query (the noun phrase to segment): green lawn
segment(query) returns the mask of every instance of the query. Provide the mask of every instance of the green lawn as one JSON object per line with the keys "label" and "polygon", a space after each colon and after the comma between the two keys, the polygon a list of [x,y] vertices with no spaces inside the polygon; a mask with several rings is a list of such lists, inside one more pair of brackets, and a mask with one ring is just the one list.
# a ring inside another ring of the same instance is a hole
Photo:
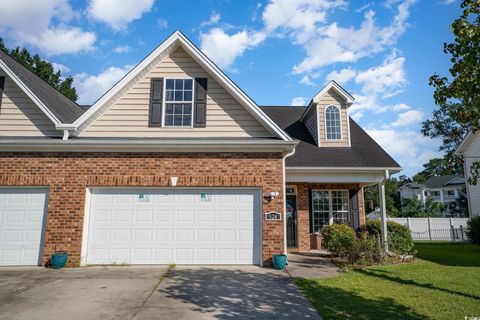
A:
{"label": "green lawn", "polygon": [[297,280],[296,282],[324,319],[463,319],[467,317],[480,317],[480,247],[468,244],[459,244],[441,243],[433,244],[419,243],[415,245],[418,252],[418,259],[414,262],[408,264],[372,267],[362,270],[355,270],[346,272],[334,278],[323,279]]}

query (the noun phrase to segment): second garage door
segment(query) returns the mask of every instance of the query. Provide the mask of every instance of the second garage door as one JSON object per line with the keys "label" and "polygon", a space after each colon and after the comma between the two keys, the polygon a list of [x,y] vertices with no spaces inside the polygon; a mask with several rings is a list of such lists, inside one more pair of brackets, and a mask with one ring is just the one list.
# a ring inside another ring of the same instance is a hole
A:
{"label": "second garage door", "polygon": [[231,189],[97,189],[91,190],[91,201],[85,252],[87,264],[260,264],[261,256],[261,222],[260,191],[256,189]]}

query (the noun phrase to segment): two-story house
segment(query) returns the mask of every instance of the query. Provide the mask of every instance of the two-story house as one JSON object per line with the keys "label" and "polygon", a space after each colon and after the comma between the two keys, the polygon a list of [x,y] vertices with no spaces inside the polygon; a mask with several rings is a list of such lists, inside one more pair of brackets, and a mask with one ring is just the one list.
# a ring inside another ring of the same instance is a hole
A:
{"label": "two-story house", "polygon": [[447,175],[443,176],[435,176],[431,177],[422,184],[412,182],[404,184],[403,186],[399,188],[401,204],[403,205],[405,199],[410,199],[415,198],[419,200],[421,204],[425,205],[426,202],[429,198],[435,202],[441,202],[444,206],[443,215],[447,217],[452,215],[458,205],[457,201],[464,192],[465,186],[465,178],[461,175]]}
{"label": "two-story house", "polygon": [[316,234],[326,225],[345,222],[357,228],[364,224],[363,186],[378,184],[383,192],[386,177],[402,169],[348,114],[354,98],[335,82],[330,82],[304,107],[260,107],[180,32],[175,32],[91,106],[85,109],[65,97],[4,52],[0,55],[0,265],[44,265],[55,250],[68,251],[72,265],[106,264],[269,264],[272,254],[286,252],[289,246],[305,252],[316,247]]}

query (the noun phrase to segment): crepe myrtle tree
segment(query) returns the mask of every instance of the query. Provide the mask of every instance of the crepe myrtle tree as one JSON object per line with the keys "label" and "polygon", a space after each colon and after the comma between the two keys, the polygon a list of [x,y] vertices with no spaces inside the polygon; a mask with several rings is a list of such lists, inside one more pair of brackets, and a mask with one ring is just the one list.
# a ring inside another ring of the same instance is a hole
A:
{"label": "crepe myrtle tree", "polygon": [[[480,0],[464,0],[461,2],[462,14],[451,25],[451,30],[455,38],[453,42],[444,44],[444,53],[449,55],[452,64],[449,70],[450,76],[442,76],[436,73],[430,77],[429,83],[434,89],[434,101],[438,108],[434,110],[432,117],[423,122],[422,133],[427,136],[442,139],[440,150],[445,152],[445,160],[453,167],[457,166],[464,160],[455,155],[455,151],[469,131],[477,132],[480,128],[480,20],[479,16],[480,8]],[[476,159],[470,169],[472,175],[468,182],[472,184],[477,184],[480,174],[480,159]]]}

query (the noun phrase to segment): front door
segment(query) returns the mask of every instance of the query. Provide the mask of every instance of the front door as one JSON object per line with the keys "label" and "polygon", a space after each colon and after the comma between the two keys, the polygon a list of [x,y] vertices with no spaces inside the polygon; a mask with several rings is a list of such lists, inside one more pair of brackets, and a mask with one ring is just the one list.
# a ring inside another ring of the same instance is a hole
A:
{"label": "front door", "polygon": [[286,220],[287,226],[287,247],[297,247],[297,212],[296,199],[296,195],[286,195],[286,212],[287,222]]}

